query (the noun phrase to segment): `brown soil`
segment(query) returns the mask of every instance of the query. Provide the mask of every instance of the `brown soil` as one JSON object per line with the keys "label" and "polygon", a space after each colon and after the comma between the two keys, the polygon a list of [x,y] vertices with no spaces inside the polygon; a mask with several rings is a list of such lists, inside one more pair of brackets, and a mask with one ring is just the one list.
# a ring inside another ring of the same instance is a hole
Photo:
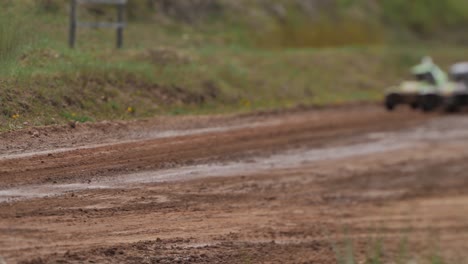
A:
{"label": "brown soil", "polygon": [[[465,259],[468,247],[465,242],[468,237],[468,166],[465,161],[468,156],[468,136],[463,133],[465,116],[431,116],[403,111],[389,114],[374,106],[238,116],[167,118],[128,123],[81,126],[74,130],[70,128],[44,128],[39,130],[41,141],[26,131],[2,135],[3,142],[11,142],[0,161],[0,193],[25,187],[38,189],[61,184],[87,183],[89,189],[69,191],[62,195],[38,198],[28,198],[0,203],[0,254],[7,262],[40,263],[337,263],[333,246],[347,236],[353,239],[358,257],[363,260],[370,237],[381,237],[385,242],[384,258],[389,259],[399,254],[399,242],[404,238],[409,239],[411,257],[424,257],[433,252],[434,240],[441,245],[441,254],[453,261]],[[176,181],[128,183],[115,180],[139,174],[156,174],[169,167],[176,172],[190,165],[239,163],[254,169],[260,161],[288,151],[300,150],[310,154],[307,150],[327,151],[327,158],[305,161],[297,165],[247,171],[229,168],[211,177],[185,177]],[[360,146],[381,137],[403,142],[401,147],[386,146],[372,152],[360,152]],[[96,185],[114,179],[117,183],[112,188],[92,189]],[[350,147],[356,150],[355,154],[338,155],[340,147]],[[23,141],[33,142],[24,150],[11,144]],[[69,138],[76,140],[77,144],[70,144]],[[337,158],[328,158],[336,152]],[[437,133],[445,136],[442,141]]]}

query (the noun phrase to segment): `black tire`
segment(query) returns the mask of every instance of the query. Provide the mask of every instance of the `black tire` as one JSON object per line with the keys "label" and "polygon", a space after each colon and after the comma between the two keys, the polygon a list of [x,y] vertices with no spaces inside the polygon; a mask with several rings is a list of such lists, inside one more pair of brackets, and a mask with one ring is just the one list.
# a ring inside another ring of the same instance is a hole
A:
{"label": "black tire", "polygon": [[411,109],[415,110],[419,108],[420,106],[418,102],[412,102],[410,105]]}
{"label": "black tire", "polygon": [[396,106],[399,104],[400,100],[400,95],[396,94],[390,94],[386,96],[385,101],[385,106],[388,111],[392,111],[395,110]]}
{"label": "black tire", "polygon": [[421,100],[421,107],[424,112],[429,112],[434,111],[438,106],[439,108],[440,104],[441,101],[439,96],[434,94],[430,94],[428,95],[424,95]]}
{"label": "black tire", "polygon": [[445,107],[445,111],[450,113],[454,113],[460,111],[461,103],[458,97],[457,96],[453,96],[448,99]]}

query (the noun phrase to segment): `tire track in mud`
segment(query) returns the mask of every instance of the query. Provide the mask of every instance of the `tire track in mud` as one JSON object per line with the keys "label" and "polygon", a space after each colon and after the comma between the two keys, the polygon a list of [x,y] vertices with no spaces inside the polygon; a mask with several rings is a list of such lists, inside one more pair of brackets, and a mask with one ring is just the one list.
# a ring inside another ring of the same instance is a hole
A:
{"label": "tire track in mud", "polygon": [[[298,245],[307,247],[317,243],[320,256],[305,252],[301,255],[304,260],[328,259],[327,263],[333,263],[333,255],[322,255],[327,248],[323,228],[335,232],[340,223],[349,223],[350,236],[362,239],[375,235],[398,240],[408,225],[417,225],[410,239],[424,239],[433,230],[444,231],[444,242],[456,243],[468,235],[466,215],[460,208],[466,200],[467,181],[464,172],[468,166],[463,161],[468,155],[466,144],[441,147],[429,156],[425,154],[428,148],[397,150],[393,152],[343,159],[338,167],[333,160],[252,175],[210,179],[140,186],[128,189],[90,190],[71,195],[26,201],[20,201],[12,206],[0,203],[0,225],[12,228],[0,230],[0,243],[7,259],[27,259],[22,252],[26,250],[28,257],[43,256],[50,261],[61,260],[72,264],[76,257],[93,260],[99,263],[101,259],[107,259],[108,263],[132,263],[131,258],[137,258],[139,263],[146,258],[157,256],[165,260],[171,260],[174,255],[182,257],[219,248],[220,253],[242,248],[247,245],[265,246],[269,244],[261,241],[275,241],[274,257],[286,262],[289,257],[283,250],[292,246],[298,241]],[[181,249],[188,244],[200,244],[208,246],[187,251]],[[40,246],[33,247],[29,242],[47,237],[48,241]],[[3,238],[18,236],[17,244],[8,244]],[[126,254],[108,255],[104,252],[117,248]],[[217,262],[211,254],[199,263]],[[369,230],[372,226],[381,225],[386,222],[383,230]],[[220,263],[243,263],[226,259]],[[224,248],[225,242],[229,244],[230,248]],[[453,173],[453,168],[457,168],[458,173]],[[140,249],[141,243],[148,244]],[[152,246],[161,247],[155,251]],[[270,259],[266,254],[262,259]],[[412,165],[404,163],[410,160]]]}
{"label": "tire track in mud", "polygon": [[356,136],[369,132],[388,131],[422,122],[429,117],[418,114],[405,112],[394,114],[389,114],[377,109],[370,111],[344,111],[338,114],[325,112],[308,114],[304,113],[288,116],[283,119],[281,115],[264,120],[265,124],[244,128],[237,128],[205,133],[164,138],[149,139],[132,142],[122,143],[55,153],[41,154],[27,157],[15,158],[5,158],[0,160],[0,188],[25,184],[56,183],[85,182],[92,180],[96,177],[112,176],[124,173],[165,169],[183,166],[237,160],[251,156],[266,155],[282,150],[300,147],[319,147],[330,146],[356,140]]}
{"label": "tire track in mud", "polygon": [[[468,185],[465,160],[468,156],[468,118],[463,116],[427,116],[405,112],[389,114],[376,110],[369,113],[359,111],[312,118],[307,114],[286,118],[276,117],[279,123],[267,123],[263,126],[159,139],[148,139],[136,142],[58,153],[3,160],[19,179],[0,178],[1,189],[8,190],[30,186],[34,188],[44,183],[48,186],[82,183],[96,187],[109,181],[111,189],[89,189],[60,196],[18,201],[0,204],[0,252],[8,261],[24,260],[50,262],[142,263],[149,261],[171,263],[188,259],[195,263],[245,263],[245,255],[255,262],[273,261],[279,263],[298,262],[336,263],[324,229],[336,236],[342,224],[349,224],[349,235],[358,240],[357,252],[364,252],[367,236],[382,236],[398,245],[399,235],[410,226],[415,226],[413,239],[419,247],[430,232],[439,232],[444,245],[460,252],[467,252],[466,243],[459,243],[468,237],[467,215],[462,206],[466,204]],[[44,164],[37,170],[38,174],[49,172],[57,184],[49,184],[46,178],[35,179],[33,171],[9,162],[20,161],[28,166],[48,157],[55,163]],[[131,167],[138,163],[150,166],[139,171],[116,170],[92,176],[100,165],[120,166],[123,161]],[[193,180],[151,184],[159,176]],[[157,170],[172,159],[181,159],[179,164],[166,164],[167,170]],[[73,171],[62,178],[58,172],[66,169]],[[386,247],[386,255],[398,254],[396,250]],[[368,230],[383,223],[387,223],[382,230]],[[205,177],[222,175],[233,173],[232,177]],[[193,174],[200,167],[199,175]]]}
{"label": "tire track in mud", "polygon": [[[26,185],[0,190],[0,202],[37,198],[59,195],[80,190],[127,188],[140,184],[168,182],[213,177],[222,177],[253,174],[262,172],[294,167],[298,167],[308,164],[324,161],[337,161],[343,159],[361,156],[366,156],[392,152],[403,152],[411,148],[415,153],[432,152],[424,157],[429,160],[433,155],[438,155],[442,158],[456,159],[457,155],[464,156],[467,152],[468,146],[463,147],[468,137],[468,130],[464,129],[468,126],[468,120],[463,119],[451,120],[447,118],[430,122],[424,125],[396,132],[379,132],[360,134],[359,141],[348,144],[307,149],[301,148],[274,153],[263,157],[254,157],[237,161],[223,162],[183,166],[177,168],[143,172],[117,174],[110,177],[98,177],[93,179],[92,183],[44,184]],[[445,143],[439,148],[443,150],[441,155],[439,150],[431,151],[431,145]],[[447,121],[456,122],[457,125],[447,123]],[[450,129],[444,128],[447,124]]]}

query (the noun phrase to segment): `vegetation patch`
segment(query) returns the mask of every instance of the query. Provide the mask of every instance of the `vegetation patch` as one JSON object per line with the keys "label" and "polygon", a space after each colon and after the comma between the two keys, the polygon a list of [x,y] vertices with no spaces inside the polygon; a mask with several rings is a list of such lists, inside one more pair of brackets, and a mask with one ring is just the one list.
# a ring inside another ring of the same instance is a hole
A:
{"label": "vegetation patch", "polygon": [[[456,31],[459,25],[465,21],[465,11],[459,10],[464,4],[455,0],[431,4],[416,11],[425,13],[410,19],[397,17],[401,8],[413,8],[408,1],[383,1],[377,6],[368,1],[313,1],[318,4],[312,8],[309,1],[278,1],[274,4],[267,4],[261,1],[232,1],[210,0],[201,4],[197,1],[131,1],[128,10],[129,25],[125,32],[125,47],[122,51],[113,49],[115,31],[104,29],[79,29],[77,49],[68,49],[67,44],[68,3],[56,0],[17,0],[1,2],[0,45],[0,129],[17,129],[29,125],[61,124],[71,120],[84,121],[141,118],[162,114],[188,114],[241,111],[309,105],[340,104],[351,102],[380,100],[385,88],[405,78],[407,69],[429,53],[444,67],[461,60],[466,60],[466,48],[453,45],[449,47],[437,45],[437,36]],[[82,7],[80,15],[83,20],[106,21],[114,18],[115,10],[88,5]],[[432,24],[425,20],[437,12],[451,12],[451,16]],[[434,35],[434,41],[423,44],[417,39],[426,34]],[[416,21],[428,28],[419,30]],[[394,38],[402,42],[395,45]]]}
{"label": "vegetation patch", "polygon": [[[332,240],[331,245],[335,254],[336,264],[354,264],[358,263],[371,264],[376,264],[391,263],[402,264],[413,263],[436,264],[453,263],[446,261],[447,257],[443,253],[438,237],[435,235],[428,236],[427,240],[423,242],[415,242],[420,246],[412,245],[413,240],[410,236],[402,234],[398,242],[395,242],[395,237],[386,239],[384,236],[371,236],[367,238],[367,241],[360,239],[357,241],[345,234],[342,239]],[[420,245],[421,243],[426,250],[421,252]],[[412,247],[419,247],[415,253],[412,249]]]}

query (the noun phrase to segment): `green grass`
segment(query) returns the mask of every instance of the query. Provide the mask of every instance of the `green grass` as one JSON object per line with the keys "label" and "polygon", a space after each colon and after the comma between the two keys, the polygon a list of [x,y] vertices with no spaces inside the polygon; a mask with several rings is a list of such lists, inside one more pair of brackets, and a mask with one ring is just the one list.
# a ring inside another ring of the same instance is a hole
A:
{"label": "green grass", "polygon": [[23,26],[23,21],[20,20],[11,13],[3,13],[0,17],[0,73],[5,75],[11,74],[17,67],[17,59],[19,55],[32,45],[33,41],[28,26]]}
{"label": "green grass", "polygon": [[68,113],[66,112],[62,114],[64,118],[65,118],[71,121],[74,121],[82,123],[93,121],[94,120],[90,117],[86,116],[78,115],[75,113]]}
{"label": "green grass", "polygon": [[409,238],[404,236],[401,237],[401,239],[396,248],[397,252],[389,251],[390,245],[385,243],[385,239],[382,237],[375,237],[369,238],[367,242],[363,245],[358,245],[366,249],[362,250],[356,248],[357,243],[348,236],[346,236],[345,239],[332,242],[332,247],[335,253],[336,263],[339,264],[355,264],[359,263],[370,264],[383,264],[387,263],[406,264],[412,263],[433,264],[449,264],[442,255],[440,249],[438,248],[426,254],[422,252],[411,252],[409,246]]}
{"label": "green grass", "polygon": [[[163,114],[200,114],[250,111],[260,109],[291,107],[301,104],[310,105],[341,104],[351,102],[380,100],[384,89],[406,77],[407,68],[429,53],[444,67],[460,60],[466,60],[467,49],[456,45],[442,46],[435,42],[425,45],[412,40],[411,44],[388,45],[389,29],[373,14],[368,23],[359,17],[367,1],[341,1],[334,11],[341,19],[335,22],[322,17],[317,20],[310,19],[289,1],[283,1],[287,19],[282,21],[255,1],[245,1],[245,7],[258,12],[257,17],[242,11],[223,11],[218,15],[206,14],[199,10],[202,18],[189,22],[169,15],[155,18],[148,9],[132,1],[129,27],[125,30],[125,49],[114,50],[114,32],[106,29],[93,30],[79,29],[77,50],[67,48],[67,11],[64,2],[52,0],[19,0],[0,3],[0,16],[4,23],[0,23],[0,57],[2,66],[0,72],[0,130],[18,129],[28,125],[62,124],[71,120],[83,122],[90,121],[143,118]],[[385,10],[389,21],[403,21],[392,14],[400,8],[396,2]],[[94,19],[89,13],[82,12],[82,19]],[[455,21],[460,22],[465,14],[461,12]],[[262,30],[253,32],[254,27]]]}

